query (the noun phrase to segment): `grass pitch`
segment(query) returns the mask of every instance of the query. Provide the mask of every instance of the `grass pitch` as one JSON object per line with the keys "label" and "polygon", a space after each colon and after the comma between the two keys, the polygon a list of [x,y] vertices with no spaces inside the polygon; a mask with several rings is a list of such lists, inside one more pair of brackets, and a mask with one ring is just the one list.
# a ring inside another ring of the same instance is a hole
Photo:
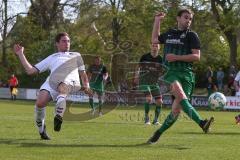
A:
{"label": "grass pitch", "polygon": [[[216,118],[210,134],[204,134],[200,128],[192,121],[183,115],[179,119],[168,131],[163,134],[158,143],[154,145],[146,145],[145,143],[155,130],[160,127],[154,126],[145,126],[143,123],[143,106],[134,107],[120,106],[111,112],[103,116],[87,121],[64,121],[61,132],[53,132],[53,105],[47,106],[47,117],[46,121],[48,133],[53,140],[47,141],[39,140],[39,135],[34,123],[34,102],[24,101],[14,101],[0,100],[0,160],[13,160],[17,159],[26,160],[41,160],[45,159],[68,160],[101,160],[99,159],[110,160],[172,160],[211,160],[238,159],[240,156],[239,147],[240,149],[240,126],[235,125],[234,117],[238,112],[222,112],[200,111],[201,117],[209,117],[213,115]],[[164,118],[171,110],[163,109],[160,121],[163,122]],[[82,105],[84,110],[88,110],[87,105]],[[150,111],[153,115],[153,106]]]}

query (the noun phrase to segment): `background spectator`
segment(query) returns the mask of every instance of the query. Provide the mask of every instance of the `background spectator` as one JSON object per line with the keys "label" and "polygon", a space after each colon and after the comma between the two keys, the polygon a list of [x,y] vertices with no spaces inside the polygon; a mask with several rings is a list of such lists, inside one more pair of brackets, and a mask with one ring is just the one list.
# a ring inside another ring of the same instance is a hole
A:
{"label": "background spectator", "polygon": [[11,97],[12,100],[16,100],[17,90],[18,85],[18,81],[17,77],[13,74],[12,74],[8,82],[9,82],[9,85]]}
{"label": "background spectator", "polygon": [[223,85],[224,73],[222,69],[222,68],[221,66],[217,72],[217,86],[220,91],[223,90]]}
{"label": "background spectator", "polygon": [[208,82],[209,78],[210,76],[212,80],[213,76],[213,71],[211,67],[209,65],[206,73],[206,82]]}
{"label": "background spectator", "polygon": [[240,96],[240,71],[239,71],[236,76],[234,80],[234,85],[236,93],[235,95],[238,96]]}
{"label": "background spectator", "polygon": [[207,88],[208,93],[208,97],[213,93],[217,91],[217,87],[212,78],[213,77],[209,77],[208,79]]}

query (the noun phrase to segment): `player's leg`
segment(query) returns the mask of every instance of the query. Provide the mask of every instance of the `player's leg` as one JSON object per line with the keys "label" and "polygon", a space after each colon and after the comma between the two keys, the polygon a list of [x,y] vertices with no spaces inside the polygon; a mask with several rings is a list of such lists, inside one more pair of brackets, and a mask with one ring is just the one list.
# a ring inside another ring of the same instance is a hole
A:
{"label": "player's leg", "polygon": [[240,122],[240,114],[236,116],[235,115],[236,124],[238,124],[239,126]]}
{"label": "player's leg", "polygon": [[54,129],[55,131],[59,131],[61,130],[61,126],[63,121],[63,116],[66,109],[66,98],[70,91],[70,86],[64,83],[60,83],[58,87],[58,93],[59,93],[56,99],[55,115],[54,120]]}
{"label": "player's leg", "polygon": [[151,124],[150,121],[149,113],[150,109],[150,104],[152,100],[152,97],[150,87],[149,85],[140,85],[139,88],[140,91],[144,93],[145,97],[144,110],[144,122],[146,125],[150,125]]}
{"label": "player's leg", "polygon": [[150,109],[150,104],[152,100],[152,95],[151,94],[146,92],[145,95],[146,100],[144,104],[144,117],[145,123],[146,125],[150,125],[151,124],[150,121],[149,113]]}
{"label": "player's leg", "polygon": [[205,133],[207,133],[209,130],[209,128],[214,119],[212,117],[208,120],[202,120],[202,119],[198,113],[195,109],[191,104],[189,101],[187,96],[186,95],[187,93],[189,97],[191,96],[193,89],[193,84],[189,82],[184,82],[184,89],[183,89],[181,84],[177,81],[175,81],[172,85],[172,90],[174,95],[178,100],[179,101],[181,106],[182,106],[183,111],[194,121],[202,128]]}
{"label": "player's leg", "polygon": [[13,93],[13,88],[15,87],[11,86],[10,85],[10,90],[11,100],[13,100],[13,94],[12,91]]}
{"label": "player's leg", "polygon": [[162,97],[160,93],[160,89],[159,86],[155,86],[151,87],[152,96],[155,98],[155,105],[156,103],[155,113],[153,121],[154,126],[155,125],[160,125],[159,121],[158,120],[162,107]]}
{"label": "player's leg", "polygon": [[180,113],[181,107],[179,105],[179,101],[176,99],[174,99],[172,106],[172,110],[165,120],[160,128],[156,131],[155,132],[151,138],[146,142],[150,144],[156,143],[162,134],[175,123],[178,118],[178,117]]}
{"label": "player's leg", "polygon": [[[96,113],[95,112],[94,100],[93,97],[94,93],[91,95],[89,95],[89,103],[92,110],[92,114]],[[95,86],[93,82],[90,82],[90,87],[93,92],[95,92]]]}
{"label": "player's leg", "polygon": [[35,116],[36,126],[38,127],[39,133],[41,137],[41,139],[49,140],[51,138],[47,135],[46,130],[45,120],[46,112],[45,114],[46,110],[46,106],[47,104],[51,99],[51,97],[48,91],[46,90],[40,90],[38,95],[37,98],[35,106]]}
{"label": "player's leg", "polygon": [[155,110],[155,114],[153,122],[154,125],[160,125],[159,121],[158,120],[159,116],[161,112],[162,106],[162,98],[160,97],[156,98],[155,99],[156,106]]}
{"label": "player's leg", "polygon": [[102,109],[103,103],[104,93],[101,91],[97,91],[98,101],[99,117],[100,116],[102,115]]}

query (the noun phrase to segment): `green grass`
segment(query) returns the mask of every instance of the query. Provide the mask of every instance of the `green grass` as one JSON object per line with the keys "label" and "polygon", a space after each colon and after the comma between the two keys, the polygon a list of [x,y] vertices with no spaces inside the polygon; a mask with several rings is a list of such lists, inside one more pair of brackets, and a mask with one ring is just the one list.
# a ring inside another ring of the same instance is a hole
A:
{"label": "green grass", "polygon": [[[238,159],[240,155],[239,151],[240,145],[240,126],[234,125],[234,116],[238,113],[234,112],[220,112],[200,111],[201,117],[209,117],[213,114],[216,120],[213,126],[211,134],[203,134],[201,129],[195,123],[184,116],[181,116],[177,123],[164,134],[162,136],[157,144],[153,145],[146,145],[145,143],[147,140],[158,127],[154,126],[145,126],[142,121],[143,111],[140,107],[136,108],[132,108],[124,106],[119,107],[111,112],[101,117],[86,121],[81,122],[75,121],[64,121],[61,132],[57,133],[53,131],[53,104],[47,108],[47,118],[46,120],[48,132],[52,139],[49,141],[40,140],[37,130],[35,127],[33,109],[34,102],[20,101],[13,102],[5,100],[0,100],[0,160],[12,160],[16,159],[27,160],[39,160],[47,159],[66,160],[97,160],[101,159],[108,160],[161,160],[165,159],[169,160],[173,159],[176,160],[211,160]],[[163,117],[167,115],[170,110],[164,109],[162,113]],[[161,122],[164,120],[161,117]]]}

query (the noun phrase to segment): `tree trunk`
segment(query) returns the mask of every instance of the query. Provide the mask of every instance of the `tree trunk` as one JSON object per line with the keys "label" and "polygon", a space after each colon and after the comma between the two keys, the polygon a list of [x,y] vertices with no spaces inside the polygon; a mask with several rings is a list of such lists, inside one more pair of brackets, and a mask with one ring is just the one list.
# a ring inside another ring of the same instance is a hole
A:
{"label": "tree trunk", "polygon": [[116,44],[120,43],[119,42],[120,29],[120,25],[118,21],[118,18],[116,17],[114,17],[112,21],[112,33],[113,37],[111,38],[113,38],[113,42]]}
{"label": "tree trunk", "polygon": [[237,36],[235,33],[234,35],[232,31],[227,31],[229,32],[225,32],[225,34],[227,38],[228,43],[230,48],[230,54],[229,59],[230,57],[229,61],[230,59],[230,64],[236,66],[237,64]]}
{"label": "tree trunk", "polygon": [[3,23],[4,23],[3,27],[2,42],[2,62],[5,67],[7,65],[6,50],[6,41],[7,35],[8,19],[8,11],[7,13],[8,9],[7,0],[3,0],[4,6],[4,10],[3,17],[4,15],[3,20],[4,18]]}

